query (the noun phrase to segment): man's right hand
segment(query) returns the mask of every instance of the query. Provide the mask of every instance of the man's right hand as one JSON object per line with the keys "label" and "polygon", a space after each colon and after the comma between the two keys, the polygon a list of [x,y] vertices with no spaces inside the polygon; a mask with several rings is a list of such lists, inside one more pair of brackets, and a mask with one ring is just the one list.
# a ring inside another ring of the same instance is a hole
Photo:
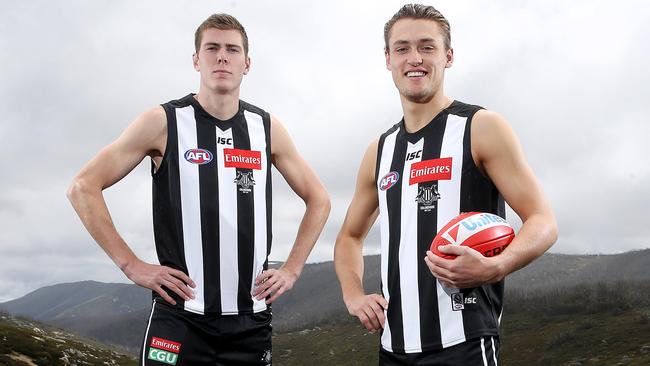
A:
{"label": "man's right hand", "polygon": [[162,287],[163,286],[174,292],[186,301],[194,298],[194,294],[190,287],[195,288],[195,284],[186,274],[181,271],[164,266],[149,264],[138,260],[126,266],[123,270],[126,276],[132,281],[138,285],[152,290],[159,294],[163,299],[173,305],[177,304]]}
{"label": "man's right hand", "polygon": [[345,302],[350,315],[356,316],[362,324],[369,332],[373,333],[381,329],[383,329],[385,320],[384,312],[388,307],[388,303],[380,294],[368,294],[354,297]]}

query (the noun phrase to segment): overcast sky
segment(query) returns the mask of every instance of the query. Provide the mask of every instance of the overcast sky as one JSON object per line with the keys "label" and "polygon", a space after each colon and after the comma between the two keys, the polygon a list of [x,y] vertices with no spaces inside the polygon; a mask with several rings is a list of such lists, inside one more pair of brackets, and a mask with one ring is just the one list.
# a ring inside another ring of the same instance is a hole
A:
{"label": "overcast sky", "polygon": [[[300,1],[25,1],[3,2],[0,18],[0,225],[0,303],[46,285],[90,279],[117,282],[128,281],[88,235],[63,194],[76,171],[101,148],[115,139],[132,120],[148,108],[197,91],[199,78],[191,64],[194,30],[207,16],[218,11],[233,14],[246,26],[250,41],[251,71],[244,79],[240,98],[268,110],[285,124],[302,154],[312,164],[331,194],[334,209],[309,262],[332,260],[333,244],[353,192],[357,168],[368,144],[402,117],[400,102],[383,57],[383,25],[404,2],[335,0],[321,3]],[[644,1],[437,1],[433,3],[451,22],[455,64],[446,73],[446,92],[450,97],[498,111],[512,124],[557,216],[561,235],[551,252],[576,254],[615,253],[650,247],[650,230],[645,213],[650,202],[650,165],[646,156],[650,126],[648,122],[650,43],[650,5]],[[132,174],[104,193],[116,225],[133,250],[145,261],[155,262],[151,217],[150,161],[145,160]],[[285,259],[303,211],[302,202],[294,196],[277,173],[274,177],[274,245],[270,260]],[[375,227],[366,244],[367,253],[378,253],[378,235]],[[508,220],[517,225],[518,219],[511,212]]]}

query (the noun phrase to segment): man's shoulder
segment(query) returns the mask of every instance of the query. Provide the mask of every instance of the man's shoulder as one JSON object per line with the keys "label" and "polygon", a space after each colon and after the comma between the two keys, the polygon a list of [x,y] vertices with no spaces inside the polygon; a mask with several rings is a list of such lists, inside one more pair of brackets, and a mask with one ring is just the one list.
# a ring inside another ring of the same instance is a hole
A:
{"label": "man's shoulder", "polygon": [[388,136],[392,134],[400,129],[403,123],[403,120],[400,120],[400,121],[396,123],[389,128],[383,133],[380,135],[379,140],[383,140],[384,139]]}
{"label": "man's shoulder", "polygon": [[462,117],[472,117],[477,111],[485,109],[481,106],[467,103],[457,100],[454,100],[446,110],[451,114],[456,115]]}
{"label": "man's shoulder", "polygon": [[240,107],[245,111],[251,112],[252,113],[257,114],[264,118],[264,117],[269,116],[269,113],[263,109],[257,106],[242,100],[240,100]]}
{"label": "man's shoulder", "polygon": [[163,108],[183,108],[188,106],[192,104],[192,102],[194,99],[194,94],[190,93],[190,94],[180,98],[172,100],[162,104]]}

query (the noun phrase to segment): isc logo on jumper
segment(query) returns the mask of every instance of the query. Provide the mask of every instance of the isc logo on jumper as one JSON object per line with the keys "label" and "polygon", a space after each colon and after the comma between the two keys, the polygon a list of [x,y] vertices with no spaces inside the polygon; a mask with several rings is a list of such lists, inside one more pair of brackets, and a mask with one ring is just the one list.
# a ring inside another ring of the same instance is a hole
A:
{"label": "isc logo on jumper", "polygon": [[225,131],[220,129],[218,126],[216,129],[216,143],[219,145],[225,145],[229,147],[233,147],[233,142],[232,129],[230,128],[226,129]]}
{"label": "isc logo on jumper", "polygon": [[407,154],[406,157],[406,161],[409,161],[417,158],[421,158],[422,149],[417,151],[413,152]]}
{"label": "isc logo on jumper", "polygon": [[457,311],[465,309],[465,305],[474,305],[478,302],[476,302],[476,297],[465,297],[463,293],[459,292],[456,292],[451,294],[452,305],[452,309],[453,311]]}
{"label": "isc logo on jumper", "polygon": [[393,171],[385,175],[381,180],[379,186],[380,190],[384,191],[390,188],[396,184],[399,179],[399,175],[397,172]]}
{"label": "isc logo on jumper", "polygon": [[147,358],[151,360],[157,361],[171,365],[176,365],[181,346],[181,343],[175,342],[160,338],[154,337],[153,336]]}
{"label": "isc logo on jumper", "polygon": [[195,148],[197,149],[190,149],[185,152],[184,157],[188,162],[201,165],[208,163],[214,158],[211,152],[205,149]]}
{"label": "isc logo on jumper", "polygon": [[440,180],[451,180],[452,160],[451,156],[446,158],[432,159],[413,163],[411,166],[409,180],[409,185],[425,182]]}

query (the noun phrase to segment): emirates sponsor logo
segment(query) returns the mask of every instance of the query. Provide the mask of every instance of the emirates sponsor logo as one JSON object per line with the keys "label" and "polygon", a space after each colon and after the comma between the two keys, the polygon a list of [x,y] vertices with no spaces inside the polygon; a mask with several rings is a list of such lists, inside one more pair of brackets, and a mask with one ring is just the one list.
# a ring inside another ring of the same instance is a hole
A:
{"label": "emirates sponsor logo", "polygon": [[417,184],[417,183],[441,180],[451,180],[452,157],[443,158],[427,160],[411,164],[409,180],[409,185]]}
{"label": "emirates sponsor logo", "polygon": [[261,170],[261,151],[234,149],[224,148],[224,167],[244,168],[249,169]]}
{"label": "emirates sponsor logo", "polygon": [[152,337],[151,346],[154,347],[175,353],[180,353],[181,343],[175,342],[160,338],[154,337]]}

